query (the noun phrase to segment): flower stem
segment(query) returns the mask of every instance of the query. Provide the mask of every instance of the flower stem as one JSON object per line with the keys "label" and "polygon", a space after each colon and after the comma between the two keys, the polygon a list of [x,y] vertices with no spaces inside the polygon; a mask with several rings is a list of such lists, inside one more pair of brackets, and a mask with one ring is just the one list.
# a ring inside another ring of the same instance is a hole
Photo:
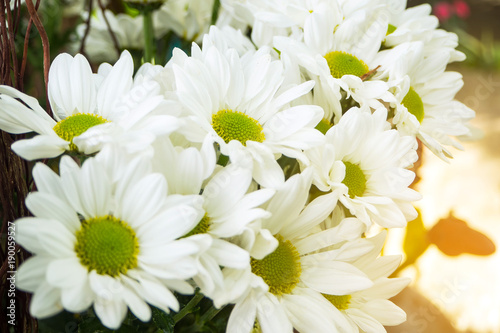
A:
{"label": "flower stem", "polygon": [[153,29],[152,10],[145,10],[142,12],[143,18],[143,29],[145,46],[144,51],[144,63],[149,62],[154,62],[154,34]]}
{"label": "flower stem", "polygon": [[193,297],[173,318],[175,322],[176,323],[177,323],[188,314],[192,312],[190,311],[202,300],[204,296],[200,292],[196,292],[196,293]]}
{"label": "flower stem", "polygon": [[209,321],[217,315],[224,307],[224,306],[218,309],[212,306],[212,307],[208,310],[200,317],[199,322],[201,327],[203,327],[204,324]]}

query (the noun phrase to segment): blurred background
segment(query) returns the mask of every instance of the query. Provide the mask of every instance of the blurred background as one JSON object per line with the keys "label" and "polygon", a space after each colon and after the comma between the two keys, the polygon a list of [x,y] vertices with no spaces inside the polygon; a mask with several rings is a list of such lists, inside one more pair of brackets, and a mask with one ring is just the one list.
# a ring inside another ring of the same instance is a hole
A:
{"label": "blurred background", "polygon": [[440,20],[441,27],[458,34],[460,45],[458,49],[467,54],[467,60],[459,64],[453,64],[447,69],[463,73],[464,86],[456,98],[476,111],[476,117],[471,123],[476,129],[475,141],[462,142],[466,151],[453,151],[454,159],[448,165],[426,150],[422,151],[422,164],[417,171],[422,180],[414,186],[424,197],[417,205],[421,213],[421,218],[409,223],[408,231],[398,230],[391,233],[386,246],[386,254],[405,252],[404,267],[396,274],[412,277],[413,283],[393,300],[407,312],[408,318],[407,323],[386,329],[391,333],[400,332],[419,333],[442,332],[495,333],[500,331],[500,253],[496,250],[500,240],[500,0],[478,0],[472,1],[454,0],[432,1],[416,1],[408,0],[409,7],[429,2],[433,7],[433,12]]}

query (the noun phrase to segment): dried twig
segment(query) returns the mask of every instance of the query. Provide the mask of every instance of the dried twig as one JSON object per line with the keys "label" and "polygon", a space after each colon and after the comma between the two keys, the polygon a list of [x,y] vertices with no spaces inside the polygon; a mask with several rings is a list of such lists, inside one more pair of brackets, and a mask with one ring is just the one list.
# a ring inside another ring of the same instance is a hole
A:
{"label": "dried twig", "polygon": [[[25,0],[30,16],[38,31],[42,41],[43,51],[43,59],[44,77],[46,92],[48,87],[48,75],[50,63],[50,46],[47,34],[39,17],[36,9],[33,4],[32,0]],[[47,111],[52,117],[52,113],[50,109],[48,101],[47,102]]]}
{"label": "dried twig", "polygon": [[88,0],[88,16],[85,23],[86,24],[86,28],[84,34],[82,38],[80,47],[79,52],[80,53],[84,55],[85,55],[85,43],[88,35],[90,31],[91,25],[91,19],[92,15],[91,15],[93,8],[93,0]]}
{"label": "dried twig", "polygon": [[119,43],[114,32],[111,27],[107,18],[105,14],[105,8],[102,2],[102,0],[98,0],[98,3],[103,15],[104,20],[107,27],[112,40],[113,44],[119,58],[121,51],[120,53],[120,48]]}

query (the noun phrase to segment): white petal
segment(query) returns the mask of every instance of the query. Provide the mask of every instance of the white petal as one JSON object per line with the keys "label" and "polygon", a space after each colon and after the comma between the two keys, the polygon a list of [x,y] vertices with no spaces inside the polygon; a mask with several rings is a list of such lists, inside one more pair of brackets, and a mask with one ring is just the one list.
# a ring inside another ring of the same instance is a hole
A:
{"label": "white petal", "polygon": [[162,206],[167,193],[167,184],[165,178],[159,174],[152,174],[145,177],[132,186],[130,186],[124,194],[122,202],[119,203],[118,212],[120,218],[127,222],[132,226],[136,228],[150,220]]}
{"label": "white petal", "polygon": [[79,285],[75,285],[69,288],[61,289],[61,298],[62,304],[66,310],[77,313],[82,312],[89,308],[94,300],[94,296],[90,288],[87,279]]}
{"label": "white petal", "polygon": [[25,201],[28,208],[34,215],[40,218],[55,219],[63,223],[71,232],[75,232],[80,229],[81,226],[80,221],[76,213],[66,202],[51,194],[39,192],[34,192],[27,196]]}
{"label": "white petal", "polygon": [[133,81],[132,77],[133,73],[133,61],[129,51],[123,51],[119,59],[115,64],[104,80],[104,82],[99,86],[97,98],[97,106],[99,114],[104,118],[108,119],[113,111],[117,101],[127,92],[131,89]]}
{"label": "white petal", "polygon": [[33,160],[45,158],[53,158],[59,156],[67,150],[70,143],[56,136],[48,135],[37,135],[30,139],[18,140],[11,145],[12,150],[18,155],[25,159],[30,161]]}
{"label": "white petal", "polygon": [[236,303],[232,311],[228,321],[226,330],[227,332],[242,333],[249,333],[252,331],[256,317],[257,310],[256,303],[255,305],[256,300],[248,296],[247,298],[240,302]]}
{"label": "white petal", "polygon": [[47,270],[46,278],[48,283],[55,287],[64,288],[70,288],[74,286],[81,286],[87,279],[88,269],[80,264],[79,259],[75,256],[74,258],[55,260],[51,262]]}
{"label": "white petal", "polygon": [[123,299],[130,309],[133,314],[139,319],[144,322],[150,321],[151,317],[151,309],[143,299],[134,292],[127,288],[125,288],[122,294]]}
{"label": "white petal", "polygon": [[127,313],[127,307],[125,303],[121,300],[106,300],[98,298],[94,303],[94,310],[97,316],[101,321],[103,325],[110,329],[118,329],[125,318]]}
{"label": "white petal", "polygon": [[48,257],[38,255],[29,258],[25,261],[22,264],[18,269],[16,275],[16,287],[26,291],[33,292],[39,287],[44,280],[48,265],[52,259]]}
{"label": "white petal", "polygon": [[43,319],[54,315],[58,313],[63,310],[60,301],[60,291],[56,288],[50,286],[47,282],[43,282],[38,288],[33,295],[30,305],[30,311],[31,315],[37,318]]}
{"label": "white petal", "polygon": [[80,201],[83,209],[89,216],[98,217],[107,215],[110,213],[111,197],[111,186],[110,181],[105,172],[101,169],[101,165],[94,159],[88,159],[83,165],[81,169],[81,175],[79,187],[76,189],[79,191]]}
{"label": "white petal", "polygon": [[267,293],[258,299],[257,304],[257,319],[261,327],[262,332],[266,332],[289,333],[293,332],[293,328],[282,306],[274,295]]}
{"label": "white petal", "polygon": [[252,179],[250,170],[246,168],[242,168],[231,164],[215,175],[210,181],[205,188],[203,194],[206,203],[205,206],[207,211],[210,216],[216,218],[226,213],[230,208],[234,207],[247,191]]}
{"label": "white petal", "polygon": [[233,244],[223,240],[219,239],[214,239],[208,253],[216,259],[220,266],[227,267],[243,269],[249,266],[250,262],[250,258],[248,252],[237,246]]}
{"label": "white petal", "polygon": [[41,163],[37,163],[34,167],[32,172],[38,191],[52,194],[60,198],[64,198],[65,196],[60,184],[60,179],[58,175],[53,171],[45,164]]}
{"label": "white petal", "polygon": [[366,275],[356,268],[348,263],[336,261],[321,262],[317,262],[314,260],[310,263],[306,262],[306,260],[302,260],[303,264],[303,271],[301,277],[302,281],[309,287],[319,292],[328,294],[339,295],[344,295],[371,287],[373,283]]}
{"label": "white petal", "polygon": [[400,308],[390,301],[385,299],[377,299],[364,303],[361,309],[365,312],[374,318],[378,321],[383,325],[389,325],[391,326],[400,324],[406,321],[406,313]]}

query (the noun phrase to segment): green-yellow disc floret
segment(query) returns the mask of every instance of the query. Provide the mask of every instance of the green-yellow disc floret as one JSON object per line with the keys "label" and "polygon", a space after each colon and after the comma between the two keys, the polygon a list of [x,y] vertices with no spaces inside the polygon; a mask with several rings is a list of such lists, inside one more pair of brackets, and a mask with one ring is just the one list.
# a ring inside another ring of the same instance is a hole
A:
{"label": "green-yellow disc floret", "polygon": [[223,109],[212,115],[212,126],[216,133],[227,143],[233,140],[239,140],[245,147],[247,141],[263,142],[265,138],[262,127],[258,121],[241,112]]}
{"label": "green-yellow disc floret", "polygon": [[87,267],[89,272],[95,269],[98,274],[116,277],[120,274],[124,274],[130,269],[137,267],[137,258],[139,251],[139,246],[137,237],[135,233],[128,224],[110,215],[84,220],[81,224],[81,228],[76,233],[76,238],[75,251],[79,259],[81,264]]}
{"label": "green-yellow disc floret", "polygon": [[422,100],[416,91],[412,88],[410,88],[408,92],[403,99],[401,103],[402,104],[407,108],[408,112],[409,112],[415,116],[420,123],[423,121],[425,113],[424,112],[424,106]]}
{"label": "green-yellow disc floret", "polygon": [[348,187],[348,193],[351,198],[353,198],[356,196],[362,196],[366,189],[366,178],[363,172],[359,166],[350,162],[344,162],[346,168],[344,180],[341,182]]}
{"label": "green-yellow disc floret", "polygon": [[354,75],[360,77],[369,72],[369,68],[367,64],[366,64],[355,56],[345,52],[341,51],[334,51],[329,53],[324,56],[329,66],[331,75],[335,78],[339,79],[346,75]]}
{"label": "green-yellow disc floret", "polygon": [[300,280],[301,270],[300,256],[296,248],[289,240],[285,240],[280,234],[274,236],[279,242],[279,244],[275,251],[265,257],[261,260],[251,259],[251,267],[253,273],[263,278],[269,287],[270,292],[277,296],[284,294],[289,294],[293,290]]}
{"label": "green-yellow disc floret", "polygon": [[388,24],[388,28],[386,34],[386,36],[393,33],[397,28],[397,27],[391,24]]}
{"label": "green-yellow disc floret", "polygon": [[351,299],[351,295],[343,295],[339,296],[335,295],[322,294],[323,296],[339,310],[345,310],[349,308],[349,304]]}
{"label": "green-yellow disc floret", "polygon": [[326,134],[327,132],[333,125],[330,121],[324,118],[316,125],[315,129],[319,130],[322,134]]}
{"label": "green-yellow disc floret", "polygon": [[188,237],[194,235],[200,234],[204,234],[208,232],[210,228],[211,223],[210,219],[206,213],[204,216],[199,222],[189,233],[182,237]]}
{"label": "green-yellow disc floret", "polygon": [[73,142],[73,138],[78,136],[82,134],[90,128],[94,126],[102,124],[108,122],[108,121],[100,116],[93,114],[83,114],[79,113],[70,116],[60,121],[55,125],[53,129],[58,136],[63,139],[70,142],[69,148],[71,151],[78,152],[78,148]]}

